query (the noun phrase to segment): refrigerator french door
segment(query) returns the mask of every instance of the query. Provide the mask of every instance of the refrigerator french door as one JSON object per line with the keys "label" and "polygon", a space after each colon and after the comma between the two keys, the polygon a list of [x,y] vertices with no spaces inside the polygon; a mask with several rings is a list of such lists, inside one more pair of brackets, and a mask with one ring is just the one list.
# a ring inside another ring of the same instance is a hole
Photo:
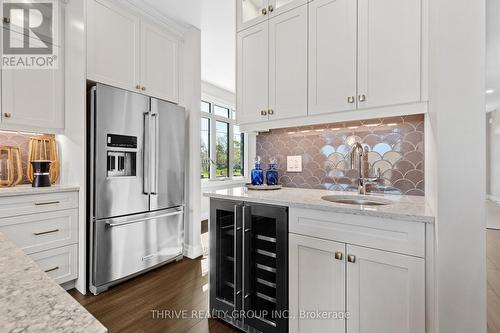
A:
{"label": "refrigerator french door", "polygon": [[280,333],[288,332],[288,212],[286,207],[279,207],[225,200],[211,199],[210,236],[210,304],[211,314],[247,332]]}
{"label": "refrigerator french door", "polygon": [[185,110],[177,105],[102,84],[98,84],[90,90],[89,161],[89,214],[90,218],[89,289],[96,294],[119,282],[182,256],[183,240],[185,145]]}

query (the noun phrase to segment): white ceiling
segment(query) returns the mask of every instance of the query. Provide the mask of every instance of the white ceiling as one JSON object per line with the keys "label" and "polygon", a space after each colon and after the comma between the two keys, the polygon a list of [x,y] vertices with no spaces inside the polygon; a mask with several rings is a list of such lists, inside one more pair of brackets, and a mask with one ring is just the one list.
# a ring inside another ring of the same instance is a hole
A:
{"label": "white ceiling", "polygon": [[201,30],[201,74],[202,80],[230,91],[235,92],[235,0],[140,0],[167,16],[177,21],[193,25]]}
{"label": "white ceiling", "polygon": [[486,21],[486,87],[487,91],[486,98],[486,111],[491,111],[500,107],[500,1],[496,0],[487,0]]}

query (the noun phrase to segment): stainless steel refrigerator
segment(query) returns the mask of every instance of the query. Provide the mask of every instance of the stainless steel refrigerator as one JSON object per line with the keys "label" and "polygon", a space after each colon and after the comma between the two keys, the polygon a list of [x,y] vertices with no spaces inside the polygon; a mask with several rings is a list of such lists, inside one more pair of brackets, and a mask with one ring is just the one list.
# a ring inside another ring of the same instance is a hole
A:
{"label": "stainless steel refrigerator", "polygon": [[90,194],[88,211],[90,216],[89,288],[92,293],[97,294],[108,289],[112,285],[168,262],[182,257],[184,232],[184,180],[185,158],[185,110],[177,105],[139,94],[97,83],[90,91],[89,158],[89,180]]}

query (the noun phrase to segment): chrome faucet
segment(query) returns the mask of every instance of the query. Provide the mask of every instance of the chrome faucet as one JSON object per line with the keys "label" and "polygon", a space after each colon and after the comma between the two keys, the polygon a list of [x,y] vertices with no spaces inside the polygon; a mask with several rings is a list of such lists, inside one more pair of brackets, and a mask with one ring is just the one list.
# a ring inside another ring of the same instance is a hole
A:
{"label": "chrome faucet", "polygon": [[373,177],[367,178],[363,177],[362,166],[364,157],[367,156],[368,150],[367,152],[359,142],[355,142],[352,147],[351,156],[351,169],[355,169],[355,164],[356,156],[358,159],[358,193],[362,195],[366,195],[366,185],[374,185],[378,184],[378,180],[380,179],[380,169],[378,169],[378,173],[377,177]]}

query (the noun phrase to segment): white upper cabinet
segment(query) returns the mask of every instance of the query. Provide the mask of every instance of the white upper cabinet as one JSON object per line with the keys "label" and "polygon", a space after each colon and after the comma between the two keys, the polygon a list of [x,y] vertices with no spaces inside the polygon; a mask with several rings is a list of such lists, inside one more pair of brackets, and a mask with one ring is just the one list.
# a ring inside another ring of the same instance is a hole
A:
{"label": "white upper cabinet", "polygon": [[177,103],[179,100],[178,81],[179,71],[178,73],[179,63],[179,40],[166,32],[156,25],[145,22],[141,23],[141,80],[141,91],[143,88],[144,93],[157,98],[170,101]]}
{"label": "white upper cabinet", "polygon": [[358,18],[358,108],[369,108],[415,102],[421,101],[421,0],[358,0]]}
{"label": "white upper cabinet", "polygon": [[237,30],[240,31],[247,28],[264,21],[268,19],[267,14],[267,9],[269,4],[269,0],[236,0],[237,20]]}
{"label": "white upper cabinet", "polygon": [[357,48],[356,44],[357,22],[357,14],[356,1],[348,0],[314,0],[309,5],[309,103],[308,110],[309,114],[317,114],[351,110],[356,110],[356,66]]}
{"label": "white upper cabinet", "polygon": [[260,24],[245,30],[239,33],[237,39],[237,119],[238,123],[248,123],[267,120],[268,100],[268,29],[268,22],[264,22]]}
{"label": "white upper cabinet", "polygon": [[11,129],[40,130],[46,131],[55,130],[62,130],[64,127],[64,74],[63,51],[59,49],[58,64],[58,68],[54,69],[6,69],[2,70],[2,106],[2,128]]}
{"label": "white upper cabinet", "polygon": [[237,30],[240,31],[262,22],[287,11],[307,3],[307,0],[236,0],[237,20]]}
{"label": "white upper cabinet", "polygon": [[270,18],[271,18],[285,12],[289,10],[300,6],[307,3],[309,1],[305,0],[269,0],[268,9],[268,14]]}
{"label": "white upper cabinet", "polygon": [[269,107],[268,112],[270,120],[298,117],[307,115],[307,6],[302,6],[272,18],[269,22]]}
{"label": "white upper cabinet", "polygon": [[[303,311],[333,312],[337,311],[342,312],[345,308],[345,244],[293,234],[289,234],[289,298],[290,314],[295,315]],[[345,333],[345,321],[331,318],[323,320],[302,318],[296,318],[289,321],[289,327],[290,333],[305,333],[318,332]]]}
{"label": "white upper cabinet", "polygon": [[347,265],[347,310],[351,315],[347,323],[347,333],[420,333],[425,332],[425,263],[424,259],[362,247],[347,245],[347,253],[349,257]]}
{"label": "white upper cabinet", "polygon": [[87,78],[94,81],[125,89],[139,92],[151,96],[176,103],[179,103],[179,56],[182,43],[182,39],[162,25],[146,19],[134,12],[120,7],[107,0],[87,0],[87,24],[88,28],[87,39]]}
{"label": "white upper cabinet", "polygon": [[104,0],[87,0],[87,75],[88,79],[128,90],[136,89],[139,84],[139,41],[140,23],[138,17]]}

